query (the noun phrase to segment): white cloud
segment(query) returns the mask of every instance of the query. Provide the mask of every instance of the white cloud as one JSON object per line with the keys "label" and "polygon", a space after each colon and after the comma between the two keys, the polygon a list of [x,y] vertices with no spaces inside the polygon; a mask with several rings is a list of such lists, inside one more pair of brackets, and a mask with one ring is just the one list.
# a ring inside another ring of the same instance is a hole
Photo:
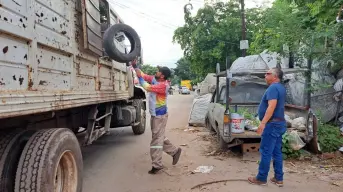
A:
{"label": "white cloud", "polygon": [[[189,2],[188,0],[108,0],[114,9],[124,21],[127,24],[133,27],[137,31],[140,36],[142,41],[144,62],[148,64],[157,65],[162,65],[170,67],[175,67],[175,62],[183,56],[183,52],[178,44],[173,44],[172,39],[174,31],[178,26],[182,26],[184,23],[184,17],[183,8],[185,4]],[[191,0],[194,8],[192,11],[196,12],[200,8],[204,5],[203,0]],[[251,1],[246,3],[246,7],[251,7]],[[256,0],[259,1],[263,0]]]}

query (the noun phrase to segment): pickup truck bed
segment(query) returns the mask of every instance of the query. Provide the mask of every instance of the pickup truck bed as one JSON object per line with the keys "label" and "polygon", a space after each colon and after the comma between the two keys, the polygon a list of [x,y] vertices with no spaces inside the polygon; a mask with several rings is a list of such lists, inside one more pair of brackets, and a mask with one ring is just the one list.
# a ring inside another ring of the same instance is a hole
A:
{"label": "pickup truck bed", "polygon": [[[232,133],[232,137],[236,138],[240,138],[244,139],[249,138],[258,138],[262,137],[255,132],[253,131],[246,131],[243,133]],[[301,132],[298,132],[298,133],[301,138],[305,138],[306,137],[305,133]],[[295,128],[288,128],[288,131],[293,130],[295,130]]]}

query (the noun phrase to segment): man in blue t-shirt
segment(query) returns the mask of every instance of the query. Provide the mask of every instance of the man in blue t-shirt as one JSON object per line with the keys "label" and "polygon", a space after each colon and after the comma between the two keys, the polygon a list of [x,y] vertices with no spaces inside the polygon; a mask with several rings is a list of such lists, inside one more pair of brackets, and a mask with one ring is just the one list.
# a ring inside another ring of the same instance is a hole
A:
{"label": "man in blue t-shirt", "polygon": [[261,159],[259,166],[259,171],[257,176],[248,178],[248,181],[252,184],[262,185],[266,185],[267,181],[268,173],[270,169],[270,162],[273,157],[273,165],[275,173],[274,177],[270,179],[270,181],[280,187],[283,186],[283,168],[282,145],[282,136],[286,131],[286,122],[284,116],[284,109],[286,94],[286,89],[280,82],[283,76],[282,70],[278,68],[273,68],[268,71],[265,75],[265,81],[269,86],[264,95],[259,106],[258,113],[259,118],[261,122],[258,128],[257,133],[262,134],[260,147]]}

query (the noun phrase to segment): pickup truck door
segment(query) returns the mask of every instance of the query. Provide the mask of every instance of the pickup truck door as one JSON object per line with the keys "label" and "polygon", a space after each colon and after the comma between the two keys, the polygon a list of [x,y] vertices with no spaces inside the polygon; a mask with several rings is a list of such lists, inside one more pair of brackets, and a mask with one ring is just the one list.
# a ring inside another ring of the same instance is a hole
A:
{"label": "pickup truck door", "polygon": [[220,96],[218,100],[218,101],[213,104],[213,112],[212,112],[214,124],[214,128],[221,133],[223,129],[223,122],[225,110],[225,104],[226,100],[225,97],[226,95],[225,90],[225,86],[222,86],[220,90]]}
{"label": "pickup truck door", "polygon": [[211,100],[211,101],[208,106],[207,116],[210,124],[214,129],[215,124],[213,118],[213,112],[216,99],[216,92],[214,92],[212,97]]}

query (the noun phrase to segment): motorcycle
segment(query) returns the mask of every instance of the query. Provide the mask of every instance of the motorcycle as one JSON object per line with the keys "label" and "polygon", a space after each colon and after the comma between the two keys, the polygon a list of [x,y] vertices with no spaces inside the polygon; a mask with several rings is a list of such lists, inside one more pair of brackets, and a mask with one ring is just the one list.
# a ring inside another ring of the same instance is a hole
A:
{"label": "motorcycle", "polygon": [[171,87],[168,91],[169,96],[170,95],[173,95],[173,89]]}

